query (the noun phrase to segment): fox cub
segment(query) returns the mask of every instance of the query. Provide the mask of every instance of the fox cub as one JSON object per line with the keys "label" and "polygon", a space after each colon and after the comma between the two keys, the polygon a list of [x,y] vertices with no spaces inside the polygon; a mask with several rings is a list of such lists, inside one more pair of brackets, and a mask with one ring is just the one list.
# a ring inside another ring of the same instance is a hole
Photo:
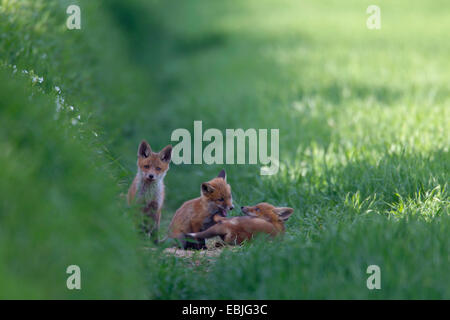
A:
{"label": "fox cub", "polygon": [[217,177],[208,182],[201,183],[201,197],[186,202],[176,211],[169,227],[169,237],[180,241],[184,249],[191,248],[200,249],[206,247],[204,238],[198,241],[186,241],[185,235],[188,233],[196,233],[207,229],[216,223],[213,218],[215,214],[223,217],[227,216],[228,210],[233,210],[232,198],[230,185],[226,181],[226,173],[223,169]]}
{"label": "fox cub", "polygon": [[158,153],[153,152],[150,146],[146,141],[142,141],[138,147],[137,172],[132,184],[129,189],[128,194],[128,204],[136,203],[141,206],[141,209],[144,215],[144,232],[150,235],[155,242],[157,241],[157,232],[159,228],[161,214],[161,210],[164,200],[164,185],[163,180],[169,168],[169,164],[171,159],[172,146],[168,145]]}
{"label": "fox cub", "polygon": [[255,234],[260,233],[265,233],[274,236],[284,232],[284,223],[290,216],[293,212],[293,208],[283,207],[276,207],[267,203],[260,203],[254,206],[241,207],[242,212],[248,216],[233,217],[228,219],[220,216],[215,216],[214,220],[218,223],[202,232],[188,233],[187,236],[197,239],[204,239],[219,236],[228,244],[241,244],[243,241],[252,239]]}

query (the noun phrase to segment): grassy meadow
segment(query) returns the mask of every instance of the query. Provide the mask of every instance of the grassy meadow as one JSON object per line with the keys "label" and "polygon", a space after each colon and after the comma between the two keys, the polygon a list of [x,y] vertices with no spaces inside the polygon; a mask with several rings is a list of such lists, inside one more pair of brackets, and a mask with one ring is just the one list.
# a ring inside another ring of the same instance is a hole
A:
{"label": "grassy meadow", "polygon": [[[305,1],[282,0],[216,1],[150,1],[0,0],[0,243],[0,298],[259,299],[450,299],[450,201],[449,197],[450,165],[450,13],[447,1],[377,1],[381,11],[381,30],[369,30],[366,26],[368,1],[347,0]],[[264,201],[296,209],[286,224],[286,235],[272,242],[260,238],[239,248],[224,249],[220,256],[210,259],[196,254],[192,260],[170,256],[140,237],[133,222],[137,219],[135,210],[126,206],[125,195],[136,171],[136,150],[141,139],[147,139],[155,151],[170,143],[171,132],[180,127],[192,131],[195,120],[202,120],[203,129],[280,129],[280,169],[276,175],[260,176],[260,165],[172,165],[165,179],[166,195],[161,228],[164,234],[175,210],[186,200],[199,196],[201,183],[215,177],[221,168],[226,168],[236,208]],[[81,6],[82,30],[66,30],[66,8],[72,3]],[[68,290],[66,268],[73,263],[81,267],[82,290]],[[366,285],[368,265],[378,265],[381,270],[381,290],[369,290]]]}

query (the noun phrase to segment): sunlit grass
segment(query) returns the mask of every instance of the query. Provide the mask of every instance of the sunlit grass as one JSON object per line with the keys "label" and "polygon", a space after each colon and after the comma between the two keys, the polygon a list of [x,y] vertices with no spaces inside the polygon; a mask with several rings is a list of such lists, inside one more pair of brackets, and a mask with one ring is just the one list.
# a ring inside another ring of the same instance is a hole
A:
{"label": "sunlit grass", "polygon": [[[449,44],[446,40],[450,22],[446,1],[381,1],[382,30],[367,30],[365,10],[371,1],[209,1],[115,1],[104,2],[80,1],[83,17],[83,30],[68,32],[64,27],[66,1],[2,1],[0,25],[0,63],[12,80],[23,70],[30,72],[20,83],[26,93],[30,85],[43,100],[22,102],[21,112],[44,104],[47,130],[34,140],[36,151],[39,143],[46,144],[51,159],[62,153],[61,165],[74,165],[73,172],[47,170],[44,177],[33,173],[48,160],[39,152],[35,162],[22,155],[27,167],[21,169],[15,152],[27,144],[15,135],[1,135],[2,181],[20,181],[16,189],[3,188],[6,195],[25,208],[32,208],[49,218],[47,202],[58,208],[69,201],[67,224],[84,224],[83,245],[76,253],[82,260],[99,248],[97,231],[100,226],[112,249],[125,255],[137,246],[131,224],[133,213],[126,209],[124,195],[135,172],[137,143],[145,137],[156,151],[169,143],[172,131],[178,128],[192,129],[194,120],[203,120],[203,128],[279,128],[281,168],[276,176],[261,177],[258,166],[226,166],[236,207],[264,201],[295,208],[295,214],[288,220],[285,237],[275,241],[257,240],[236,250],[227,250],[213,262],[201,259],[188,260],[168,256],[160,250],[139,250],[147,268],[142,273],[136,258],[123,266],[132,281],[108,282],[105,275],[97,288],[86,287],[85,297],[122,297],[135,289],[140,293],[143,287],[150,298],[449,298],[449,201],[450,87]],[[49,247],[39,246],[39,239],[33,249],[49,258],[44,267],[35,261],[29,272],[17,272],[15,261],[27,262],[28,250],[18,261],[9,250],[10,263],[0,269],[11,296],[46,297],[58,295],[62,289],[49,280],[59,265],[52,254],[69,248],[65,240],[80,236],[60,219],[45,228],[36,224],[27,225],[28,231],[40,234],[47,229],[54,237],[43,236]],[[194,165],[172,165],[165,180],[167,193],[162,224],[164,232],[175,210],[186,200],[199,196],[201,183],[215,176],[220,166]],[[55,97],[63,96],[68,107],[73,106],[85,125],[71,126],[72,112],[54,121]],[[369,291],[366,287],[366,267],[377,263],[382,269],[382,291]],[[51,192],[33,193],[35,202],[21,201],[20,191],[28,184],[47,186],[46,180],[55,181]],[[70,191],[71,182],[88,187],[91,172],[84,169],[88,164],[94,172],[95,200]],[[5,113],[5,129],[18,130],[26,124]],[[108,217],[110,206],[116,216],[110,223],[85,213],[98,209],[100,217]],[[28,132],[38,132],[39,123],[24,115]],[[53,136],[54,132],[69,134],[71,139],[61,146]],[[104,263],[93,259],[86,272],[95,274]],[[21,238],[9,233],[4,243],[19,243]],[[11,221],[3,218],[1,226],[22,221],[19,214]],[[43,275],[40,282],[31,281],[30,274]],[[127,240],[111,234],[116,227]],[[82,145],[90,156],[76,154]],[[71,229],[66,238],[56,230],[62,230]],[[120,215],[128,222],[117,227]],[[107,253],[98,260],[111,261]],[[20,289],[13,284],[20,281],[25,284]],[[105,295],[110,285],[117,290]]]}

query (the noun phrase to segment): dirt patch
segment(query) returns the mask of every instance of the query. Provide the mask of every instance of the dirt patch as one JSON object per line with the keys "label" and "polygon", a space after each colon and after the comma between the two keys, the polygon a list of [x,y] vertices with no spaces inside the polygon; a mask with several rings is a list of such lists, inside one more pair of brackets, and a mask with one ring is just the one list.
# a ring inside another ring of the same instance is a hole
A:
{"label": "dirt patch", "polygon": [[210,258],[214,258],[219,257],[224,247],[224,244],[219,237],[206,240],[206,245],[207,249],[201,250],[186,250],[174,247],[165,249],[164,253],[178,257],[183,258],[201,258],[205,257]]}
{"label": "dirt patch", "polygon": [[222,250],[221,248],[210,249],[202,250],[185,250],[177,248],[166,248],[163,252],[169,255],[173,255],[177,257],[184,258],[193,258],[209,257],[207,258],[217,257],[221,254]]}

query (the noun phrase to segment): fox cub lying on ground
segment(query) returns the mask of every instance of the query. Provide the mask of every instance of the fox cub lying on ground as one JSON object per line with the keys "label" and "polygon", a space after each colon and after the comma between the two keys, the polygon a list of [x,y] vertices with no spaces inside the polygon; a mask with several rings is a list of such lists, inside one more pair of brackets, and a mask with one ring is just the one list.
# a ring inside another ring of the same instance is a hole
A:
{"label": "fox cub lying on ground", "polygon": [[217,177],[207,182],[202,183],[201,188],[201,197],[186,202],[176,211],[169,227],[169,238],[176,239],[180,241],[184,249],[193,248],[197,249],[206,248],[204,238],[197,241],[186,241],[185,234],[199,232],[205,230],[216,223],[213,218],[216,215],[223,217],[227,216],[228,210],[233,210],[234,207],[232,202],[231,187],[226,181],[226,175],[225,170],[222,170]]}
{"label": "fox cub lying on ground", "polygon": [[[241,207],[242,211],[246,216],[226,218],[228,211],[234,209],[230,185],[227,183],[225,170],[221,170],[217,177],[201,184],[201,196],[185,202],[175,213],[170,224],[168,237],[177,240],[184,249],[190,248],[199,249],[206,248],[205,239],[218,236],[228,244],[240,244],[244,241],[251,239],[258,233],[263,233],[274,236],[284,231],[284,223],[293,212],[293,208],[283,207],[276,207],[267,203],[260,203],[254,206]],[[128,204],[136,203],[141,206],[141,210],[144,215],[144,230],[158,244],[157,232],[159,228],[162,208],[165,194],[163,180],[168,170],[172,152],[172,146],[168,145],[158,153],[153,152],[149,144],[145,140],[140,143],[138,148],[137,173],[128,192]]]}
{"label": "fox cub lying on ground", "polygon": [[165,193],[163,180],[169,168],[169,164],[171,159],[172,146],[168,145],[158,153],[153,152],[150,146],[146,141],[142,141],[138,148],[137,173],[128,192],[128,204],[136,203],[141,206],[141,209],[144,215],[144,222],[143,227],[145,233],[149,234],[154,241],[157,242],[157,232],[159,228],[161,215],[161,209],[163,205]]}
{"label": "fox cub lying on ground", "polygon": [[241,207],[242,211],[246,216],[227,218],[217,215],[213,217],[217,223],[202,232],[188,233],[187,236],[197,239],[203,239],[220,236],[224,242],[231,245],[240,244],[244,241],[252,239],[255,234],[263,233],[275,236],[285,231],[284,223],[290,216],[293,212],[293,208],[283,207],[276,207],[267,203],[260,203],[254,206]]}

